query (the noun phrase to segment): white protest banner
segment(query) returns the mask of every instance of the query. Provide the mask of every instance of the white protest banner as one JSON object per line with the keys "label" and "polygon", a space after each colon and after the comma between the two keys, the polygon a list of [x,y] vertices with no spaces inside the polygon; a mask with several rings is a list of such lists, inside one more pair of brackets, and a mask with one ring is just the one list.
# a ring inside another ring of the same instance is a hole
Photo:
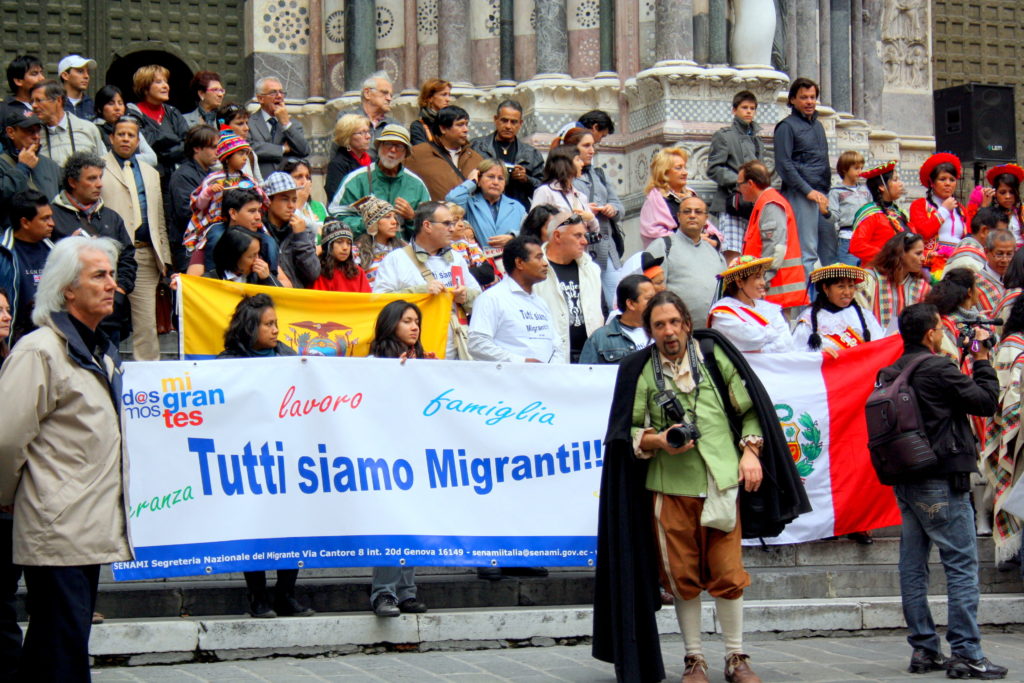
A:
{"label": "white protest banner", "polygon": [[115,579],[126,580],[278,568],[397,565],[585,566],[593,562],[596,549],[597,502],[603,453],[602,446],[616,367],[478,363],[422,360],[402,364],[391,359],[290,357],[286,358],[126,363],[122,399],[125,449],[130,462],[129,528],[137,559],[113,565]]}

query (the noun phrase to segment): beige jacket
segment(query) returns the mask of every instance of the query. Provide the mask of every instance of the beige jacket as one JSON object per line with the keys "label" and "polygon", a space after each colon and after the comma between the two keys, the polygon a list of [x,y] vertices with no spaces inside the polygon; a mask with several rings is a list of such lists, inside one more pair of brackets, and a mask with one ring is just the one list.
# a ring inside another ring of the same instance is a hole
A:
{"label": "beige jacket", "polygon": [[85,349],[66,314],[57,314],[50,322],[20,340],[0,371],[0,394],[8,397],[0,427],[0,505],[14,504],[13,557],[15,564],[38,566],[69,566],[103,564],[132,558],[126,528],[127,461],[122,459],[118,410],[110,395],[120,391],[120,370],[111,356],[104,356],[104,368]]}
{"label": "beige jacket", "polygon": [[[123,220],[129,236],[134,240],[136,230],[139,226],[133,222],[134,205],[139,198],[130,191],[126,173],[132,173],[131,169],[123,169],[113,152],[107,152],[102,158],[106,163],[101,196],[105,206],[118,214]],[[155,168],[143,162],[140,166],[146,190],[148,221],[152,243],[157,255],[157,261],[161,274],[165,274],[165,264],[171,263],[169,240],[165,221],[163,199],[159,175]]]}
{"label": "beige jacket", "polygon": [[[579,275],[579,302],[580,310],[575,313],[582,316],[588,338],[604,325],[604,318],[601,305],[602,290],[600,268],[585,251],[577,260]],[[570,314],[568,301],[562,291],[554,268],[549,265],[547,279],[533,286],[533,292],[541,297],[548,306],[552,314],[556,333],[561,337],[564,362],[569,364],[571,351],[570,336]],[[548,244],[544,244],[542,248],[546,258]]]}

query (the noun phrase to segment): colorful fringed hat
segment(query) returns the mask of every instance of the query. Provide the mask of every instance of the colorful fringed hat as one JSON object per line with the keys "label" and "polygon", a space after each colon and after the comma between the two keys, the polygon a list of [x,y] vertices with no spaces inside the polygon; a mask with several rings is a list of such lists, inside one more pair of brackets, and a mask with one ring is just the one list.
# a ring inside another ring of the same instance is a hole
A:
{"label": "colorful fringed hat", "polygon": [[919,171],[919,179],[922,186],[930,187],[931,183],[930,177],[933,170],[939,165],[945,163],[950,163],[955,167],[957,179],[962,176],[962,165],[960,160],[956,155],[946,152],[940,152],[932,155],[923,163]]}
{"label": "colorful fringed hat", "polygon": [[774,258],[768,257],[762,257],[758,258],[751,255],[744,255],[733,259],[729,264],[729,267],[715,277],[722,281],[723,286],[735,280],[741,280],[759,273],[763,273],[771,264]]}
{"label": "colorful fringed hat", "polygon": [[866,170],[860,173],[860,177],[867,179],[885,175],[894,172],[897,162],[896,160],[892,160]]}
{"label": "colorful fringed hat", "polygon": [[250,143],[237,134],[229,126],[225,125],[221,127],[220,136],[217,146],[217,154],[218,160],[222,161],[232,154],[241,150],[251,150]]}
{"label": "colorful fringed hat", "polygon": [[810,281],[815,284],[823,281],[843,279],[852,279],[859,283],[864,281],[867,276],[867,272],[862,268],[855,266],[839,263],[813,269],[810,274]]}

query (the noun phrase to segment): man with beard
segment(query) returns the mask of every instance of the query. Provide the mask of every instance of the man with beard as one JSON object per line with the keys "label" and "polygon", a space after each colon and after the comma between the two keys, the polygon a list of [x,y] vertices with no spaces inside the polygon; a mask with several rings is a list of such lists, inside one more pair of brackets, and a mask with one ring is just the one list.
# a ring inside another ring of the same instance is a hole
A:
{"label": "man with beard", "polygon": [[388,124],[374,142],[377,152],[377,161],[364,168],[359,168],[346,176],[327,209],[330,215],[347,214],[343,221],[351,227],[356,238],[365,232],[365,227],[357,212],[350,208],[360,198],[372,195],[391,204],[403,219],[406,237],[411,235],[415,210],[422,202],[431,200],[426,186],[419,176],[407,169],[404,164],[412,149],[408,130],[399,124]]}

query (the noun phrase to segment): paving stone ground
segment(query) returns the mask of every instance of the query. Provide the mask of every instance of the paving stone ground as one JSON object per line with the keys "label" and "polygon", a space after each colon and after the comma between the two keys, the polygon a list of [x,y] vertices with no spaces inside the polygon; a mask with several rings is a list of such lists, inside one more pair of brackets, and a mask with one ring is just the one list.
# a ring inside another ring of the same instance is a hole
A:
{"label": "paving stone ground", "polygon": [[[300,658],[284,657],[263,660],[93,669],[93,680],[98,683],[163,681],[224,683],[262,681],[278,683],[310,683],[316,681],[453,681],[459,683],[509,682],[524,683],[555,681],[613,683],[615,679],[611,666],[590,658],[590,644],[574,646],[534,647],[512,649],[444,652],[361,654],[331,657]],[[760,638],[746,643],[753,666],[766,683],[776,681],[833,683],[947,680],[941,672],[916,676],[905,673],[910,651],[903,635],[859,637],[826,637],[782,640]],[[1008,632],[984,633],[983,646],[990,659],[1011,669],[1007,681],[1024,681],[1024,628]],[[669,681],[678,681],[682,673],[682,645],[678,637],[664,637],[662,647]],[[721,664],[723,652],[721,640],[709,640],[704,647],[712,667],[711,682],[724,681]]]}

